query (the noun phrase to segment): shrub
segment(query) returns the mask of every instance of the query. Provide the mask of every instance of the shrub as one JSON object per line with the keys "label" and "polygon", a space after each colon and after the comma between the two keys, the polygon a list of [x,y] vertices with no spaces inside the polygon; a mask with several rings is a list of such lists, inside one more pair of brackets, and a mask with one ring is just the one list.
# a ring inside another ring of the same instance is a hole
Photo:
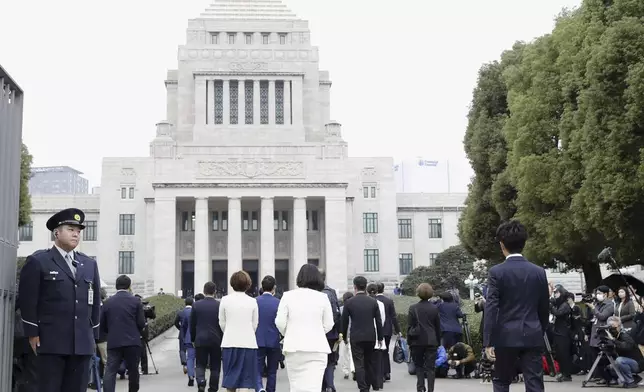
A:
{"label": "shrub", "polygon": [[[480,324],[482,320],[482,313],[474,313],[474,302],[469,300],[465,300],[461,299],[461,308],[463,313],[466,314],[472,341],[472,347],[478,358],[482,351],[482,337],[479,332]],[[410,296],[392,296],[395,306],[398,320],[404,337],[407,333],[407,328],[408,310],[411,305],[418,302],[418,298]]]}
{"label": "shrub", "polygon": [[184,306],[184,301],[182,298],[171,295],[157,295],[144,299],[155,306],[156,314],[157,316],[155,320],[150,321],[148,325],[149,337],[150,340],[162,334],[170,328],[174,327],[174,322],[176,315]]}

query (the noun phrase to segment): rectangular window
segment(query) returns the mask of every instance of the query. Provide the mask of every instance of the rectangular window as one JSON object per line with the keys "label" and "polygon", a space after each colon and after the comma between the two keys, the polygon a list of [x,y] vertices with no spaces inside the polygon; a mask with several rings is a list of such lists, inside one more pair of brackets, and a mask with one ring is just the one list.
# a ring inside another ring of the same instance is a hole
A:
{"label": "rectangular window", "polygon": [[411,239],[412,237],[412,220],[410,219],[398,219],[398,231],[399,239]]}
{"label": "rectangular window", "polygon": [[135,214],[120,214],[119,219],[119,235],[135,235]]}
{"label": "rectangular window", "polygon": [[134,251],[119,251],[119,260],[118,273],[119,275],[126,274],[126,275],[130,274],[134,274]]}
{"label": "rectangular window", "polygon": [[406,275],[410,274],[413,269],[413,263],[412,254],[410,253],[401,253],[399,256],[399,261],[400,275]]}
{"label": "rectangular window", "polygon": [[276,124],[284,124],[284,81],[279,80],[275,82],[275,118]]}
{"label": "rectangular window", "polygon": [[84,222],[85,228],[83,231],[83,241],[97,241],[97,221],[93,220],[88,220]]}
{"label": "rectangular window", "polygon": [[135,189],[134,187],[129,187],[129,199],[134,199],[134,195]]}
{"label": "rectangular window", "polygon": [[194,231],[195,225],[195,212],[183,211],[182,214],[182,224],[181,231],[187,232],[188,231]]}
{"label": "rectangular window", "polygon": [[430,219],[428,220],[429,230],[429,238],[439,239],[442,238],[442,223],[440,218],[436,219]]}
{"label": "rectangular window", "polygon": [[280,33],[279,35],[280,45],[285,45],[286,43],[287,34],[285,33]]}
{"label": "rectangular window", "polygon": [[230,45],[234,45],[235,43],[236,33],[228,33],[228,44]]}
{"label": "rectangular window", "polygon": [[223,98],[223,80],[214,80],[214,116],[215,124],[223,124],[223,115],[224,111]]}
{"label": "rectangular window", "polygon": [[366,198],[364,199],[369,198],[369,187],[363,186],[363,197]]}
{"label": "rectangular window", "polygon": [[270,33],[262,33],[262,42],[264,45],[268,45],[270,41]]}
{"label": "rectangular window", "polygon": [[127,187],[121,187],[121,199],[126,199],[127,197]]}
{"label": "rectangular window", "polygon": [[248,231],[249,229],[249,212],[247,211],[242,211],[242,230],[244,231]]}
{"label": "rectangular window", "polygon": [[237,80],[229,80],[229,95],[230,107],[229,111],[230,119],[230,124],[238,124],[238,105],[239,89],[239,85]]}
{"label": "rectangular window", "polygon": [[254,82],[255,81],[251,80],[244,81],[245,97],[245,124],[253,124],[254,113],[253,109],[254,103],[253,105],[254,97]]}
{"label": "rectangular window", "polygon": [[375,199],[376,197],[376,185],[367,183],[368,184],[363,184],[363,198],[367,199],[372,198],[370,199]]}
{"label": "rectangular window", "polygon": [[269,81],[260,81],[260,124],[268,124],[269,120],[269,104],[268,87]]}
{"label": "rectangular window", "polygon": [[279,215],[279,211],[274,211],[273,217],[274,219],[274,231],[278,231],[279,229],[280,223],[279,225],[280,220]]}
{"label": "rectangular window", "polygon": [[245,41],[246,45],[252,45],[253,41],[253,34],[251,33],[245,33]]}
{"label": "rectangular window", "polygon": [[438,254],[439,253],[430,253],[429,256],[429,266],[431,266],[435,264]]}
{"label": "rectangular window", "polygon": [[289,219],[288,211],[281,211],[281,218],[282,216],[281,223],[281,230],[284,231],[288,231],[289,226],[288,217]]}
{"label": "rectangular window", "polygon": [[364,249],[364,272],[379,272],[379,249]]}
{"label": "rectangular window", "polygon": [[210,35],[210,40],[211,44],[219,44],[219,33],[217,32],[211,32]]}
{"label": "rectangular window", "polygon": [[378,213],[363,213],[363,233],[378,233]]}
{"label": "rectangular window", "polygon": [[221,214],[221,225],[222,231],[227,231],[228,229],[228,211],[222,211]]}
{"label": "rectangular window", "polygon": [[218,231],[219,229],[219,214],[217,211],[213,211],[212,214],[212,230],[214,231]]}
{"label": "rectangular window", "polygon": [[318,211],[316,210],[307,211],[306,212],[307,230],[310,231],[318,231],[319,229],[318,215]]}
{"label": "rectangular window", "polygon": [[252,211],[251,214],[251,230],[253,231],[257,231],[259,228],[259,215],[258,211]]}
{"label": "rectangular window", "polygon": [[19,241],[23,242],[26,241],[33,241],[33,222],[29,222],[29,223],[19,227]]}
{"label": "rectangular window", "polygon": [[377,187],[373,186],[371,188],[370,186],[371,192],[371,198],[376,198],[376,188]]}

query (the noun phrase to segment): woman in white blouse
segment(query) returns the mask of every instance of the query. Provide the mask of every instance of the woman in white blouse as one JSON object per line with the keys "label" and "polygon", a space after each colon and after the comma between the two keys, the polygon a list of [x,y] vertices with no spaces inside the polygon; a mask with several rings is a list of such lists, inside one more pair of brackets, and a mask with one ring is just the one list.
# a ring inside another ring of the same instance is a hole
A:
{"label": "woman in white blouse", "polygon": [[221,299],[219,311],[219,323],[224,335],[221,343],[223,367],[222,387],[229,391],[242,390],[246,389],[254,391],[257,383],[257,345],[255,332],[258,325],[258,309],[256,300],[245,293],[253,284],[250,277],[245,271],[237,271],[230,277],[230,284],[234,291]]}
{"label": "woman in white blouse", "polygon": [[334,321],[329,297],[321,292],[324,287],[324,282],[321,274],[317,267],[311,264],[302,266],[297,276],[296,283],[298,288],[284,293],[279,305],[275,321],[277,328],[284,337],[283,344],[283,351],[291,392],[320,392],[324,373],[327,364],[327,360],[330,350],[326,335],[334,326]]}

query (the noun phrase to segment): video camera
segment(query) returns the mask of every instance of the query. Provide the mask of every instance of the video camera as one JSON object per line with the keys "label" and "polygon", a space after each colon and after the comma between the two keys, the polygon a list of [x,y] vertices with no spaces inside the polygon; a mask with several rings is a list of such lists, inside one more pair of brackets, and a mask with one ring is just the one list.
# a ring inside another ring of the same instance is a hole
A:
{"label": "video camera", "polygon": [[586,304],[593,303],[595,299],[595,298],[592,293],[588,293],[590,294],[586,294],[582,295],[581,300],[582,302]]}
{"label": "video camera", "polygon": [[604,325],[602,326],[598,326],[595,333],[599,340],[598,347],[600,350],[609,354],[613,352],[615,346],[613,342],[609,337],[609,333],[610,325]]}
{"label": "video camera", "polygon": [[155,305],[151,305],[149,301],[142,301],[144,313],[145,318],[154,320],[156,317]]}

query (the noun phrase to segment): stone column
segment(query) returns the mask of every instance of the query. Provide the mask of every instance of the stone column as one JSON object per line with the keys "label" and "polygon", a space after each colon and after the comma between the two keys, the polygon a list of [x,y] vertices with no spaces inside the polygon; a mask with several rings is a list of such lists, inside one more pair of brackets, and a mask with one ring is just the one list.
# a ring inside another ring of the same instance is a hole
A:
{"label": "stone column", "polygon": [[195,241],[194,254],[195,258],[194,287],[195,293],[202,292],[205,283],[211,280],[211,275],[210,271],[211,261],[209,245],[209,219],[208,198],[201,197],[196,199],[195,218]]}
{"label": "stone column", "polygon": [[269,125],[276,125],[276,109],[275,84],[275,80],[269,80],[268,85],[268,96],[269,118]]}
{"label": "stone column", "polygon": [[177,223],[176,200],[174,197],[156,197],[154,209],[154,250],[155,258],[154,263],[155,267],[154,274],[154,287],[155,293],[159,292],[162,287],[166,293],[177,294],[178,288],[176,284],[178,275],[177,270],[176,250],[175,246],[176,242],[176,231]]}
{"label": "stone column", "polygon": [[273,223],[274,209],[274,203],[273,198],[267,197],[261,199],[261,208],[260,231],[261,238],[260,273],[259,280],[263,279],[264,276],[269,275],[275,277],[275,239]]}
{"label": "stone column", "polygon": [[331,198],[327,197],[325,200],[325,220],[326,274],[327,284],[337,290],[343,292],[347,290],[348,273],[347,268],[347,216],[346,197],[339,197]]}
{"label": "stone column", "polygon": [[241,78],[238,82],[238,125],[245,125],[245,80]]}
{"label": "stone column", "polygon": [[228,292],[232,294],[232,287],[230,287],[230,278],[232,274],[242,269],[242,243],[241,210],[241,198],[229,198],[228,201],[228,258],[227,262],[228,276]]}
{"label": "stone column", "polygon": [[261,120],[260,111],[261,107],[260,94],[260,80],[254,80],[253,83],[254,90],[253,99],[253,113],[254,117],[253,124],[256,125],[260,125],[261,123],[260,118]]}
{"label": "stone column", "polygon": [[214,118],[215,108],[215,80],[208,80],[208,91],[207,96],[208,94],[207,107],[207,120],[208,124],[215,124]]}
{"label": "stone column", "polygon": [[297,127],[303,127],[303,81],[301,77],[297,77],[292,80],[292,107],[293,125]]}
{"label": "stone column", "polygon": [[206,79],[199,77],[195,78],[194,101],[194,116],[195,125],[206,125]]}
{"label": "stone column", "polygon": [[284,125],[291,125],[291,80],[285,80],[284,83]]}
{"label": "stone column", "polygon": [[223,125],[230,125],[230,81],[226,79],[223,82]]}
{"label": "stone column", "polygon": [[298,197],[294,198],[293,209],[293,220],[292,255],[293,259],[292,268],[290,272],[290,277],[291,283],[290,288],[292,289],[296,288],[296,277],[301,267],[308,262],[308,257],[307,252],[308,248],[307,239],[306,214],[306,198]]}

